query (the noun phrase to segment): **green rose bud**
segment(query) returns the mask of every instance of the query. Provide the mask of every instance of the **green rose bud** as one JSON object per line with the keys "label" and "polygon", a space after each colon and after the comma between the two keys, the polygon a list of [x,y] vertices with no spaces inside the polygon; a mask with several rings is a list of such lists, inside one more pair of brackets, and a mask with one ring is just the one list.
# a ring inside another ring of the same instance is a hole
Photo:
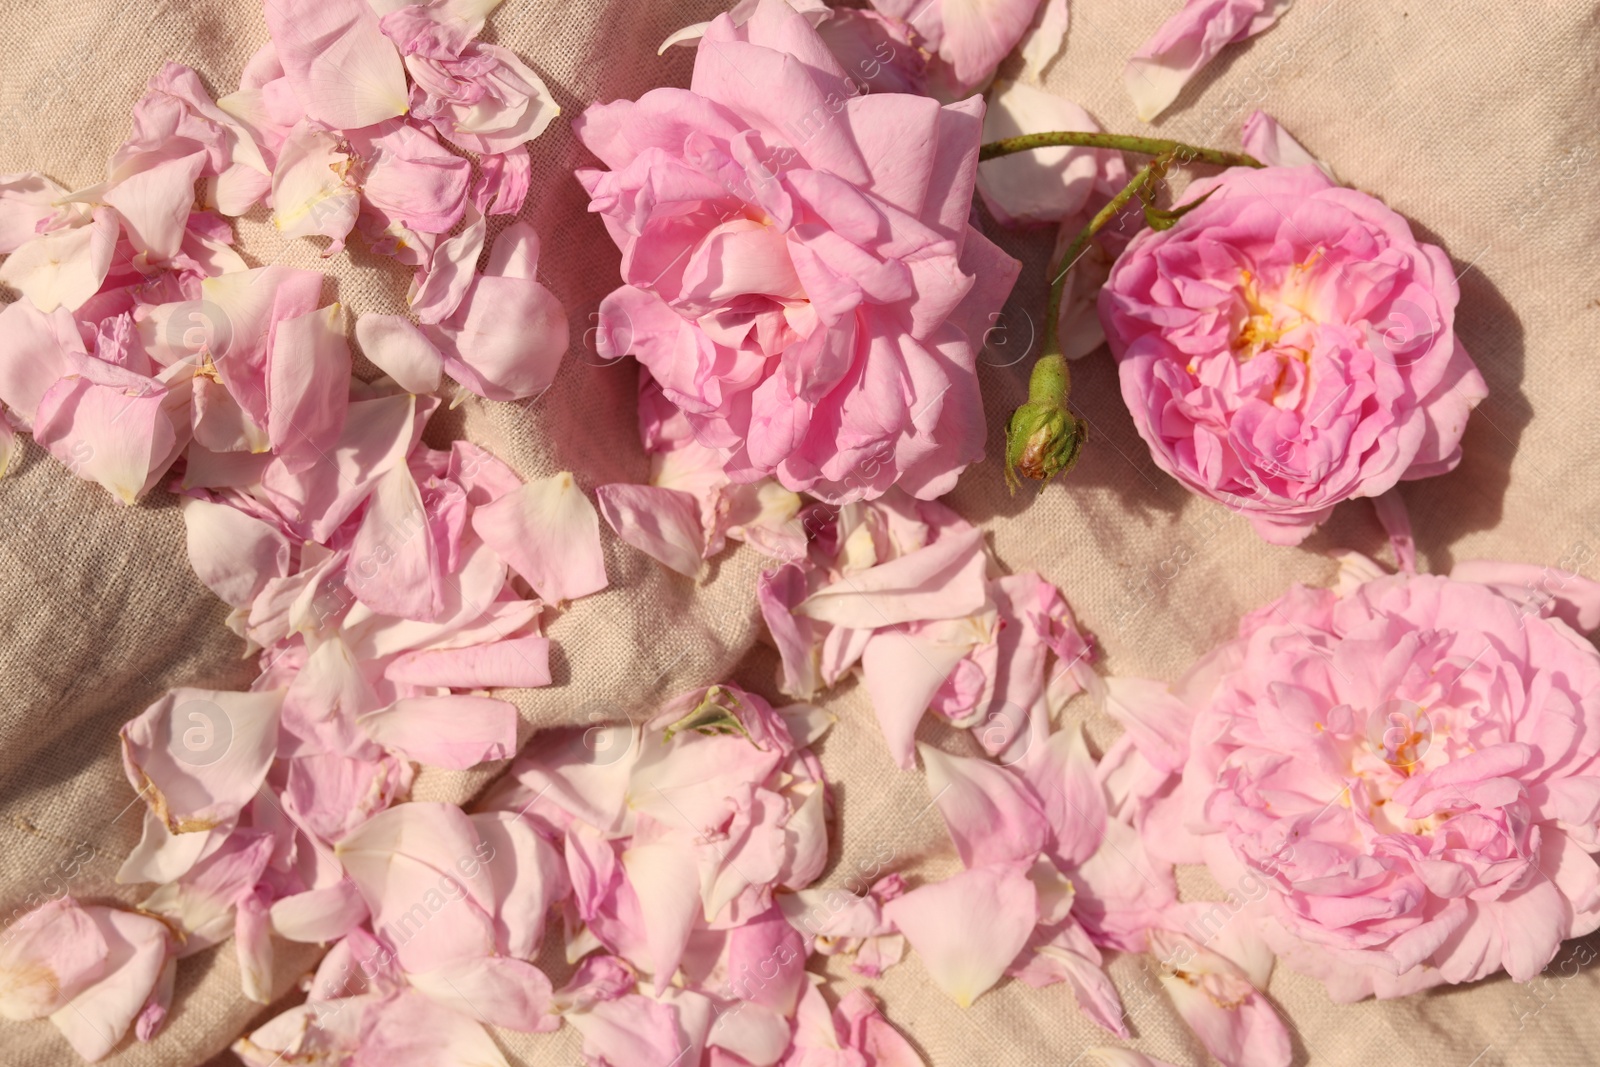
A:
{"label": "green rose bud", "polygon": [[1019,484],[1017,474],[1042,481],[1069,470],[1076,463],[1087,435],[1087,427],[1067,410],[1066,402],[1070,387],[1070,375],[1064,359],[1058,354],[1040,358],[1030,376],[1029,400],[1013,413],[1007,429],[1006,481],[1013,494]]}

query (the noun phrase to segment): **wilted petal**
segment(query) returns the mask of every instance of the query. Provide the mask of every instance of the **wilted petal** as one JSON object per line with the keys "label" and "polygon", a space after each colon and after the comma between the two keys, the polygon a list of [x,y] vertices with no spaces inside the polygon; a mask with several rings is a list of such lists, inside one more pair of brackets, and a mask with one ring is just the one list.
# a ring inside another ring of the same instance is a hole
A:
{"label": "wilted petal", "polygon": [[483,541],[532,586],[541,599],[550,604],[575,599],[606,588],[607,584],[599,535],[599,515],[568,471],[528,482],[519,489],[473,511],[472,525]]}
{"label": "wilted petal", "polygon": [[92,1062],[103,1058],[120,1042],[157,988],[168,962],[169,935],[166,926],[155,918],[109,907],[93,906],[86,909],[93,919],[108,950],[102,975],[49,1017],[81,1057]]}
{"label": "wilted petal", "polygon": [[179,688],[170,691],[121,729],[123,761],[128,780],[173,833],[206,831],[233,818],[256,795],[276,752],[282,691],[232,692]]}
{"label": "wilted petal", "polygon": [[962,1007],[968,1007],[975,999],[998,982],[1027,941],[1038,919],[1037,894],[1023,867],[1006,865],[975,868],[914,890],[883,905],[884,915],[906,938],[921,957],[933,981]]}
{"label": "wilted petal", "polygon": [[58,897],[30,911],[10,923],[0,944],[0,1017],[13,1020],[35,1019],[53,1013],[103,973],[110,950],[92,915],[69,897]]}

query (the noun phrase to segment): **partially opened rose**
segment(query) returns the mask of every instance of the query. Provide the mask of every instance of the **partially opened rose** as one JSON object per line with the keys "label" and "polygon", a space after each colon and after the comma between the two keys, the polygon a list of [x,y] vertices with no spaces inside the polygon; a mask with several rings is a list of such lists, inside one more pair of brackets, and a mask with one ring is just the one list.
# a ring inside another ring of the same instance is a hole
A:
{"label": "partially opened rose", "polygon": [[869,94],[844,71],[807,21],[780,0],[764,0],[743,26],[724,15],[709,25],[699,46],[691,90],[657,88],[640,99],[593,106],[574,124],[580,139],[610,168],[578,174],[623,255],[624,282],[601,305],[597,347],[605,357],[635,356],[688,418],[700,442],[721,452],[729,477],[744,483],[772,474],[786,487],[837,502],[878,496],[895,483],[922,499],[947,492],[962,468],[982,457],[984,426],[974,369],[975,347],[1008,293],[1020,266],[968,225],[983,110],[978,97],[945,107],[928,98],[895,93]]}
{"label": "partially opened rose", "polygon": [[1365,193],[1337,186],[1314,166],[1232,170],[1191,185],[1184,203],[1203,201],[1168,230],[1140,232],[1117,262],[1099,299],[1099,314],[1120,371],[1123,396],[1157,464],[1195,492],[1225,502],[1246,515],[1266,540],[1297,544],[1343,499],[1381,495],[1399,481],[1442,474],[1456,466],[1468,413],[1487,393],[1484,381],[1452,330],[1458,292],[1454,270],[1441,248],[1416,242],[1405,220]]}
{"label": "partially opened rose", "polygon": [[[1537,568],[1471,562],[1452,576],[1377,576],[1339,591],[1298,587],[1242,620],[1238,638],[1209,655],[1170,693],[1148,683],[1111,682],[1112,703],[1148,764],[1182,774],[1176,789],[1158,790],[1141,822],[1144,842],[1173,861],[1207,863],[1221,886],[1235,888],[1234,903],[1200,915],[1190,931],[1209,940],[1230,922],[1250,922],[1289,966],[1323,980],[1336,1001],[1399,996],[1436,985],[1477,980],[1503,969],[1520,982],[1536,977],[1564,940],[1600,928],[1600,924],[1600,655],[1575,628],[1600,624],[1600,584],[1567,574],[1542,605],[1513,594]],[[1241,916],[1238,896],[1261,902]]]}

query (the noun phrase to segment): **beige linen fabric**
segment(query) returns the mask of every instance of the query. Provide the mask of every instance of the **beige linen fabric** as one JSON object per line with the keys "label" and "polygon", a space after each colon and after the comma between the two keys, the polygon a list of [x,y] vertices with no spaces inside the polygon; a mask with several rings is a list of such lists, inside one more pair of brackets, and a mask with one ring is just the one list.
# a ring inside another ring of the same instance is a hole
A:
{"label": "beige linen fabric", "polygon": [[[1425,569],[1446,572],[1455,560],[1488,557],[1597,570],[1600,446],[1591,410],[1600,386],[1600,180],[1597,176],[1600,9],[1578,0],[1520,4],[1410,4],[1401,0],[1304,0],[1267,34],[1228,51],[1155,126],[1161,134],[1228,148],[1252,108],[1265,107],[1350,183],[1380,196],[1448,251],[1463,274],[1458,329],[1493,392],[1471,419],[1460,470],[1404,488]],[[142,894],[111,879],[137,834],[140,812],[118,766],[116,728],[173,684],[242,689],[253,674],[217,603],[189,572],[176,500],[162,492],[127,510],[28,443],[17,472],[0,483],[0,812],[0,916],[59,891],[132,904]],[[1022,398],[1026,365],[1004,366],[1038,329],[1050,234],[1008,235],[984,224],[1026,267],[981,374],[990,418],[989,461],[968,473],[948,502],[989,532],[996,557],[1010,570],[1035,569],[1062,587],[1103,651],[1102,670],[1169,679],[1289,582],[1328,583],[1335,549],[1387,552],[1369,504],[1348,503],[1300,549],[1270,548],[1221,507],[1192,497],[1157,470],[1131,426],[1104,349],[1075,364],[1074,402],[1094,431],[1077,471],[1040,493],[1005,494],[998,466],[1005,415]],[[217,95],[233,89],[245,60],[267,38],[259,6],[247,0],[6,0],[0,24],[0,173],[39,169],[71,187],[98,181],[146,79],[168,58],[194,66]],[[555,686],[517,694],[526,734],[542,723],[610,719],[691,686],[729,677],[770,692],[776,658],[760,646],[750,587],[761,561],[745,549],[725,554],[698,584],[667,573],[605,533],[611,590],[573,605],[553,621]],[[465,434],[534,477],[572,469],[583,488],[645,476],[633,424],[633,369],[599,365],[587,330],[599,300],[616,282],[618,257],[569,172],[588,161],[562,120],[533,145],[534,190],[525,213],[544,239],[540,272],[572,316],[573,349],[554,387],[530,406],[470,402],[429,428],[431,441]],[[1503,978],[1381,1004],[1331,1006],[1318,985],[1279,969],[1269,991],[1295,1030],[1297,1065],[1590,1065],[1600,1044],[1595,968],[1567,944],[1542,981],[1519,988]],[[690,53],[653,54],[666,33],[721,9],[709,1],[650,5],[506,0],[488,31],[544,75],[569,118],[588,104],[687,81]],[[915,957],[872,984],[889,1016],[935,1066],[1067,1064],[1110,1039],[1078,1014],[1063,986],[1037,991],[1009,982],[962,1012],[932,987]],[[826,705],[840,720],[820,748],[839,800],[834,885],[883,856],[926,877],[949,872],[953,862],[921,776],[892,768],[861,687],[846,682]],[[1074,0],[1069,45],[1045,81],[1117,132],[1139,129],[1120,80],[1124,59],[1178,5],[1177,0]],[[231,946],[183,962],[172,1019],[151,1045],[125,1044],[107,1063],[191,1067],[220,1052],[260,1011],[240,997]],[[401,310],[408,272],[359,249],[320,261],[312,241],[281,241],[258,210],[237,227],[246,257],[326,270],[325,296],[356,312]],[[1155,984],[1148,958],[1111,961],[1138,1048],[1181,1065],[1208,1062]],[[51,1026],[0,1023],[0,1064],[43,1067],[77,1062]],[[577,1063],[577,1035],[568,1027],[554,1036],[498,1035],[519,1065]],[[417,797],[466,801],[490,774],[423,775]],[[286,991],[311,962],[311,952],[279,943],[278,990]],[[1067,708],[1102,746],[1117,729],[1080,699]],[[1202,872],[1184,872],[1186,891],[1218,895]],[[927,739],[958,748],[970,739],[927,731]]]}

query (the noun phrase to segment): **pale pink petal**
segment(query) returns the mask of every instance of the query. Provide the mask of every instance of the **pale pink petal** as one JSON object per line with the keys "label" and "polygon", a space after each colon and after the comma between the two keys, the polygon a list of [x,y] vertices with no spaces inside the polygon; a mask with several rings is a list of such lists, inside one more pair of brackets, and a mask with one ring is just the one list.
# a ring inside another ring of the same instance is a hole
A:
{"label": "pale pink petal", "polygon": [[870,992],[863,988],[857,988],[843,994],[835,1011],[836,1024],[847,1036],[849,1046],[863,1054],[873,1067],[925,1067],[924,1062],[914,1048],[886,1019]]}
{"label": "pale pink petal", "polygon": [[275,452],[302,452],[306,464],[322,462],[339,440],[348,407],[351,359],[344,331],[341,305],[334,305],[277,321],[267,363],[268,436]]}
{"label": "pale pink petal", "polygon": [[30,300],[21,299],[0,308],[0,402],[10,409],[9,421],[22,430],[30,428],[41,398],[58,380],[76,372],[86,351],[73,316],[66,307],[58,307],[48,314],[39,311]]}
{"label": "pale pink petal", "polygon": [[1187,0],[1183,8],[1160,27],[1128,60],[1123,80],[1142,121],[1152,121],[1175,100],[1186,83],[1229,44],[1262,32],[1271,26],[1288,6],[1288,0]]}
{"label": "pale pink petal", "polygon": [[[987,207],[1001,224],[1012,225],[1061,221],[1083,210],[1099,176],[1099,151],[1092,149],[1057,147],[1023,152],[983,162],[978,167],[977,188]],[[982,128],[985,143],[1019,135],[1051,131],[1099,132],[1100,127],[1087,112],[1073,102],[1021,81],[996,86],[989,95]]]}
{"label": "pale pink petal", "polygon": [[486,233],[486,217],[473,206],[466,211],[466,222],[460,233],[440,241],[429,254],[423,267],[415,274],[408,296],[408,303],[420,322],[427,325],[437,324],[457,310],[476,277],[476,266],[483,249]]}
{"label": "pale pink petal", "polygon": [[596,497],[601,515],[620,538],[669,568],[690,578],[696,577],[701,569],[705,535],[701,524],[699,504],[686,492],[654,486],[619,483],[597,487]]}
{"label": "pale pink petal", "polygon": [[404,122],[387,122],[372,131],[378,136],[351,136],[352,145],[368,163],[362,186],[362,196],[368,206],[407,229],[428,234],[446,233],[463,218],[471,170],[470,161],[444,148],[430,131]]}
{"label": "pale pink petal", "polygon": [[454,805],[415,801],[394,806],[361,823],[335,845],[335,853],[371,910],[373,931],[395,949],[401,967],[410,972],[423,973],[466,960],[487,958],[494,950],[494,927],[487,909],[493,906],[494,893],[485,858],[488,851],[479,840],[469,817]]}
{"label": "pale pink petal", "polygon": [[205,161],[204,152],[197,152],[178,158],[161,158],[114,182],[103,194],[104,202],[118,211],[131,246],[154,262],[170,261],[178,252],[184,238],[190,213],[195,203],[194,187]]}
{"label": "pale pink petal", "polygon": [[566,897],[570,888],[563,859],[554,846],[533,829],[531,822],[510,811],[489,811],[470,816],[482,842],[492,850],[486,861],[493,887],[497,949],[504,954],[520,959],[534,959],[544,935],[546,914],[554,903]]}
{"label": "pale pink petal", "polygon": [[10,922],[0,943],[0,1017],[13,1020],[35,1019],[53,1013],[103,974],[110,950],[93,917],[70,897],[57,897]]}
{"label": "pale pink petal", "polygon": [[[322,235],[333,239],[329,255],[343,247],[344,240],[354,226],[360,206],[359,191],[345,176],[351,165],[348,153],[342,151],[338,137],[328,130],[302,123],[291,134],[281,150],[273,175],[271,194],[274,224],[286,238]],[[339,0],[343,3],[358,0]]]}
{"label": "pale pink petal", "polygon": [[445,578],[437,544],[431,533],[421,493],[407,464],[396,464],[378,478],[351,546],[345,581],[359,601],[381,614],[422,621],[434,621],[443,610]]}
{"label": "pale pink petal", "polygon": [[464,960],[432,972],[408,975],[409,982],[416,989],[462,1016],[482,1024],[502,1027],[521,1032],[537,1032],[555,1030],[560,1021],[549,1013],[553,987],[543,972],[524,960],[496,956],[483,959]]}
{"label": "pale pink petal", "polygon": [[1022,868],[1009,865],[974,868],[914,890],[883,905],[884,916],[904,935],[921,958],[933,982],[964,1008],[996,983],[1026,943],[1038,919],[1038,903],[1034,886]]}
{"label": "pale pink petal", "polygon": [[548,664],[549,640],[541,636],[531,635],[460,648],[421,651],[404,655],[393,661],[384,672],[390,680],[410,685],[469,689],[511,687],[531,688],[549,685],[551,677]]}
{"label": "pale pink petal", "polygon": [[599,515],[568,471],[527,482],[518,490],[473,511],[472,526],[486,544],[531,585],[540,598],[549,603],[572,600],[606,588],[607,582],[599,534]]}
{"label": "pale pink petal", "polygon": [[1175,772],[1181,771],[1188,752],[1188,740],[1193,714],[1165,683],[1145,679],[1113,677],[1106,682],[1105,709],[1133,735],[1142,753],[1160,768]]}
{"label": "pale pink petal", "polygon": [[565,311],[553,293],[537,280],[486,275],[474,277],[457,308],[437,324],[424,331],[443,355],[447,372],[469,390],[488,399],[511,400],[533,396],[550,386],[568,345],[569,327]]}
{"label": "pale pink petal", "polygon": [[114,208],[95,209],[90,223],[41,235],[21,245],[0,264],[0,282],[17,290],[39,310],[49,314],[60,306],[74,311],[99,290],[109,272],[120,229],[120,221]]}
{"label": "pale pink petal", "polygon": [[699,872],[693,848],[686,842],[669,839],[647,844],[636,844],[623,851],[621,860],[628,879],[638,895],[657,992],[664,990],[672,980],[694,924],[702,909]]}
{"label": "pale pink petal", "polygon": [[1040,81],[1052,63],[1064,51],[1069,23],[1069,0],[1042,0],[1036,12],[1032,23],[1019,48],[1023,61],[1023,77],[1036,83]]}
{"label": "pale pink petal", "polygon": [[275,0],[265,8],[268,28],[287,79],[308,115],[337,129],[358,129],[404,113],[409,106],[405,74],[398,52],[379,27],[378,15],[365,0]]}
{"label": "pale pink petal", "polygon": [[583,1055],[591,1061],[613,1065],[673,1064],[684,1059],[686,1044],[679,1031],[676,1012],[668,1005],[640,994],[629,994],[619,998],[596,1003],[586,1010],[569,1012],[563,1017],[583,1036]]}
{"label": "pale pink petal", "polygon": [[1241,135],[1243,151],[1269,166],[1279,167],[1318,166],[1331,180],[1335,177],[1331,169],[1307,150],[1269,114],[1257,109],[1244,122]]}
{"label": "pale pink petal", "polygon": [[241,990],[246,998],[260,1004],[272,1003],[273,996],[272,977],[274,960],[268,909],[260,893],[251,893],[242,898],[236,906],[235,944],[241,980]]}
{"label": "pale pink petal", "polygon": [[1038,798],[1020,775],[987,760],[949,755],[928,745],[919,745],[928,785],[963,862],[968,868],[1012,862],[1031,863],[1044,846],[1048,826]]}
{"label": "pale pink petal", "polygon": [[254,693],[180,688],[172,690],[121,729],[123,762],[128,779],[156,815],[164,821],[173,833],[202,832],[234,818],[261,786],[276,750],[282,690]]}
{"label": "pale pink petal", "polygon": [[885,741],[891,756],[899,767],[908,770],[914,767],[914,741],[916,730],[933,697],[955,667],[971,650],[971,645],[931,639],[889,628],[870,636],[861,653],[863,678]]}
{"label": "pale pink petal", "polygon": [[1471,582],[1489,586],[1519,604],[1524,611],[1535,612],[1546,610],[1581,633],[1588,634],[1600,628],[1600,582],[1563,567],[1481,560],[1465,560],[1455,564],[1450,574],[1453,580]]}
{"label": "pale pink petal", "polygon": [[404,991],[364,1010],[361,1022],[360,1049],[355,1063],[365,1067],[499,1067],[507,1067],[507,1062],[494,1041],[479,1023],[420,992]]}
{"label": "pale pink petal", "polygon": [[330,943],[344,936],[367,918],[368,909],[355,884],[345,878],[329,886],[283,897],[273,902],[270,911],[272,933],[287,940],[308,943]]}
{"label": "pale pink petal", "polygon": [[516,147],[505,152],[486,155],[480,159],[482,182],[473,189],[474,204],[487,215],[514,215],[520,212],[530,188],[532,176],[532,158],[524,148]]}
{"label": "pale pink petal", "polygon": [[985,574],[986,561],[981,530],[949,531],[932,544],[875,567],[846,576],[816,592],[794,609],[796,613],[840,626],[869,630],[914,621],[958,618],[976,613],[987,601]]}
{"label": "pale pink petal", "polygon": [[10,254],[37,235],[38,224],[56,214],[55,201],[69,192],[53,180],[38,172],[24,172],[0,176],[0,255]]}
{"label": "pale pink petal", "polygon": [[386,708],[363,715],[357,722],[375,742],[423,765],[452,770],[464,770],[486,761],[509,758],[516,750],[516,706],[502,700],[470,695],[404,697]]}
{"label": "pale pink petal", "polygon": [[1150,931],[1150,949],[1163,963],[1162,982],[1180,1015],[1213,1056],[1230,1067],[1288,1067],[1292,1054],[1288,1030],[1270,1003],[1256,991],[1237,964],[1182,935],[1156,929]]}
{"label": "pale pink petal", "polygon": [[414,394],[432,393],[438,389],[442,374],[442,357],[416,326],[403,316],[368,314],[358,317],[355,327],[356,338],[363,354],[402,388]]}
{"label": "pale pink petal", "polygon": [[233,507],[190,498],[184,501],[184,529],[189,547],[189,564],[207,588],[237,609],[249,604],[270,577],[284,577],[290,567],[290,541],[276,528]]}
{"label": "pale pink petal", "polygon": [[139,906],[142,911],[164,918],[183,938],[179,955],[186,956],[220,942],[235,931],[235,905],[244,896],[250,893],[261,878],[275,846],[273,838],[259,831],[235,831],[222,846],[197,864],[177,881],[157,887]]}
{"label": "pale pink petal", "polygon": [[49,1017],[80,1057],[91,1062],[104,1058],[121,1041],[156,989],[167,965],[170,936],[165,925],[155,918],[109,907],[92,906],[87,909],[108,949],[101,978],[83,989]]}
{"label": "pale pink petal", "polygon": [[160,477],[185,442],[178,438],[167,409],[168,392],[150,380],[129,388],[96,384],[85,377],[63,378],[45,392],[34,415],[34,439],[78,476],[98,483],[124,504],[135,504]]}
{"label": "pale pink petal", "polygon": [[1087,860],[1099,846],[1103,838],[1107,812],[1104,790],[1095,775],[1095,764],[1089,753],[1079,723],[1072,723],[1051,735],[1045,745],[1030,753],[1023,763],[1023,772],[1041,801],[1054,838],[1048,851],[1060,861],[1075,867]]}

